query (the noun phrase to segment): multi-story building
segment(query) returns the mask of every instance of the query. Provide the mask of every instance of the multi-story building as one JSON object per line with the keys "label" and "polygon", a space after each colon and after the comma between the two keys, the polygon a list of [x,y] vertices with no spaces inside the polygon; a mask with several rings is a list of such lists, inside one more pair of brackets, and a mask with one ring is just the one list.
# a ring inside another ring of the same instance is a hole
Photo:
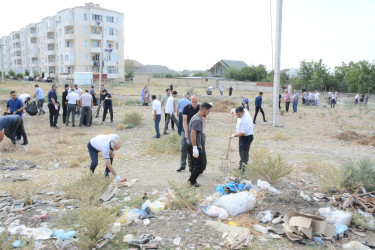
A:
{"label": "multi-story building", "polygon": [[9,35],[0,38],[0,45],[1,69],[7,74],[11,69],[16,73],[24,73],[26,69],[32,75],[35,70],[41,75],[57,77],[75,72],[99,72],[100,68],[100,55],[103,54],[103,68],[102,73],[107,75],[108,79],[124,79],[124,14],[114,11],[101,8],[98,4],[86,3],[85,6],[81,6],[62,10],[56,16],[44,18],[40,23],[30,24],[18,31],[13,32]]}

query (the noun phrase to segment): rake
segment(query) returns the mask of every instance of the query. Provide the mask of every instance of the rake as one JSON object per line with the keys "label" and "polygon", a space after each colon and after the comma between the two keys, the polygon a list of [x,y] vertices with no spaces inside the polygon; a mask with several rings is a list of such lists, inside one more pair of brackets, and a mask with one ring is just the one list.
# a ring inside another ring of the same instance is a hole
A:
{"label": "rake", "polygon": [[[222,159],[222,163],[221,170],[224,174],[230,174],[231,172],[231,160],[229,158],[229,152],[230,148],[231,138],[229,137],[228,147],[227,150],[226,157]],[[231,128],[231,132],[230,135],[232,135],[233,128],[234,114],[232,114]]]}

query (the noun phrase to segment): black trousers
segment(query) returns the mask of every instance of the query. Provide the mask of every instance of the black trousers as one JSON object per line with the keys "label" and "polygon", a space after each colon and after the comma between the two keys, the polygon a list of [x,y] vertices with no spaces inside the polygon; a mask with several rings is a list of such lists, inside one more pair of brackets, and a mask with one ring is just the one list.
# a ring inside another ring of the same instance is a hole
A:
{"label": "black trousers", "polygon": [[65,125],[66,121],[67,108],[67,104],[63,103],[62,106],[63,110],[63,114],[62,119],[63,117],[63,122]]}
{"label": "black trousers", "polygon": [[255,113],[253,122],[255,123],[256,119],[257,116],[259,111],[261,112],[263,116],[263,120],[266,121],[265,116],[265,114],[262,108],[258,106],[256,106],[255,109]]}
{"label": "black trousers", "polygon": [[198,158],[194,158],[193,155],[193,147],[192,145],[188,145],[188,153],[190,157],[191,161],[191,173],[190,177],[188,181],[193,185],[197,183],[197,179],[199,176],[199,175],[203,173],[206,168],[207,162],[206,154],[204,146],[203,148],[198,148],[199,153],[199,157]]}
{"label": "black trousers", "polygon": [[[165,123],[167,120],[168,115],[169,114],[165,113],[165,109],[164,111],[165,119]],[[174,129],[174,125],[175,123],[172,119],[171,121],[171,125],[172,129]],[[167,128],[168,130],[168,127]]]}
{"label": "black trousers", "polygon": [[290,102],[287,102],[285,103],[286,107],[286,112],[290,111],[289,110],[289,106]]}
{"label": "black trousers", "polygon": [[28,141],[26,133],[24,127],[23,123],[23,119],[20,117],[18,117],[17,120],[16,124],[15,124],[10,127],[5,128],[4,131],[5,136],[9,138],[15,146],[16,143],[15,138],[16,138],[16,134],[20,134],[22,136],[23,140],[23,144],[28,144]]}
{"label": "black trousers", "polygon": [[[98,151],[93,147],[92,146],[90,142],[87,145],[87,146],[91,160],[90,169],[92,172],[93,174],[98,164],[98,155],[99,151]],[[108,176],[110,171],[109,170],[106,164],[105,175],[106,176]],[[114,158],[110,158],[110,161],[112,165],[113,159]]]}
{"label": "black trousers", "polygon": [[49,113],[50,125],[51,127],[55,127],[57,124],[59,112],[59,107],[58,105],[58,110],[55,110],[55,105],[54,105],[51,103],[48,104]]}
{"label": "black trousers", "polygon": [[243,170],[244,171],[245,166],[248,162],[249,158],[249,154],[250,146],[253,140],[253,135],[248,135],[250,136],[243,136],[239,137],[239,144],[240,166],[239,168]]}
{"label": "black trousers", "polygon": [[101,120],[104,122],[106,118],[107,113],[109,110],[110,116],[111,121],[113,121],[113,112],[112,103],[108,104],[106,104],[104,103],[103,119]]}

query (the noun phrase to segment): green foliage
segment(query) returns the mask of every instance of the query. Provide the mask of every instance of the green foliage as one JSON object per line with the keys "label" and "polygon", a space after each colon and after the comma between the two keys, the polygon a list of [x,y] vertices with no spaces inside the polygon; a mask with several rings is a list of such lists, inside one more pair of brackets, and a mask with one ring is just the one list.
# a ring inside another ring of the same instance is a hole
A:
{"label": "green foliage", "polygon": [[150,144],[147,150],[147,153],[152,155],[156,155],[156,156],[164,154],[178,154],[180,151],[180,136],[176,133],[174,133],[166,137],[163,137],[155,141]]}
{"label": "green foliage", "polygon": [[133,79],[134,77],[134,67],[133,60],[126,59],[125,62],[125,79],[128,80]]}
{"label": "green foliage", "polygon": [[356,210],[353,214],[353,218],[352,220],[353,224],[362,229],[368,229],[369,225],[370,226],[372,218],[372,216],[367,217],[358,213]]}
{"label": "green foliage", "polygon": [[29,76],[30,74],[28,70],[26,69],[24,73],[25,76]]}
{"label": "green foliage", "polygon": [[357,164],[353,162],[349,162],[344,165],[344,173],[345,177],[342,182],[342,186],[348,190],[354,190],[360,186],[362,186],[369,192],[375,191],[375,166],[373,162],[368,159],[361,159]]}
{"label": "green foliage", "polygon": [[9,70],[8,75],[15,77],[14,76],[16,75],[14,71],[13,70]]}
{"label": "green foliage", "polygon": [[40,75],[39,71],[35,70],[33,72],[34,77],[39,77]]}
{"label": "green foliage", "polygon": [[125,79],[128,80],[135,78],[134,77],[134,73],[132,70],[131,72],[127,72],[125,76]]}
{"label": "green foliage", "polygon": [[63,186],[63,190],[68,198],[77,199],[86,204],[95,204],[99,203],[100,198],[103,193],[107,188],[111,182],[113,178],[105,178],[102,174],[98,174],[86,173],[78,179],[70,183]]}
{"label": "green foliage", "polygon": [[135,127],[136,126],[132,123],[126,123],[125,125],[125,129],[131,129]]}
{"label": "green foliage", "polygon": [[170,186],[173,192],[174,198],[173,196],[172,206],[173,208],[178,209],[186,208],[190,210],[191,211],[195,211],[196,209],[195,208],[199,203],[202,198],[201,191],[200,193],[200,188],[191,187],[188,183],[177,184],[173,181],[168,180],[168,183]]}
{"label": "green foliage", "polygon": [[342,182],[347,176],[347,175],[344,171],[342,166],[325,165],[325,166],[313,169],[313,174],[317,177],[319,185],[321,186],[324,191],[328,191],[330,189],[342,190],[343,188]]}
{"label": "green foliage", "polygon": [[193,77],[208,77],[208,74],[207,74],[203,72],[197,72],[199,73],[195,73],[194,72]]}
{"label": "green foliage", "polygon": [[5,249],[3,250],[11,249],[15,249],[12,247],[12,243],[17,240],[20,240],[22,245],[23,242],[24,244],[24,245],[16,249],[25,250],[30,250],[34,249],[35,244],[33,239],[30,237],[31,238],[27,238],[18,234],[13,235],[9,236],[6,229],[2,233],[0,233],[0,249]]}
{"label": "green foliage", "polygon": [[122,103],[126,106],[134,106],[142,104],[140,103],[142,102],[138,99],[129,99],[127,100],[126,100]]}
{"label": "green foliage", "polygon": [[15,76],[18,78],[22,78],[23,76],[23,74],[21,73],[19,73]]}
{"label": "green foliage", "polygon": [[135,111],[128,113],[126,113],[123,122],[125,124],[133,124],[134,126],[138,126],[143,120],[143,114],[139,112]]}
{"label": "green foliage", "polygon": [[168,73],[164,76],[167,78],[173,78],[173,75],[169,73]]}
{"label": "green foliage", "polygon": [[67,230],[73,228],[77,233],[78,240],[77,245],[82,249],[90,249],[95,247],[95,243],[103,237],[110,229],[114,222],[116,218],[116,210],[104,207],[87,206],[75,210],[71,210],[64,216],[59,219],[54,227],[63,228]]}

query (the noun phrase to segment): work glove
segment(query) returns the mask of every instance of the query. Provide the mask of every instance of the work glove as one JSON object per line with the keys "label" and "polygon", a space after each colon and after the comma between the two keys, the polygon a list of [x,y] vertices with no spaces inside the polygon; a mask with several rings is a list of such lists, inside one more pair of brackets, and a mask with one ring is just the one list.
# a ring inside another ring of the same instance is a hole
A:
{"label": "work glove", "polygon": [[231,114],[235,114],[235,109],[234,107],[231,111]]}
{"label": "work glove", "polygon": [[115,178],[116,182],[120,183],[122,180],[122,179],[118,174]]}
{"label": "work glove", "polygon": [[194,158],[198,158],[199,156],[199,152],[197,146],[193,146],[193,156]]}
{"label": "work glove", "polygon": [[228,137],[231,139],[235,137],[235,134],[233,134]]}
{"label": "work glove", "polygon": [[58,110],[58,106],[56,104],[55,106],[55,110]]}

